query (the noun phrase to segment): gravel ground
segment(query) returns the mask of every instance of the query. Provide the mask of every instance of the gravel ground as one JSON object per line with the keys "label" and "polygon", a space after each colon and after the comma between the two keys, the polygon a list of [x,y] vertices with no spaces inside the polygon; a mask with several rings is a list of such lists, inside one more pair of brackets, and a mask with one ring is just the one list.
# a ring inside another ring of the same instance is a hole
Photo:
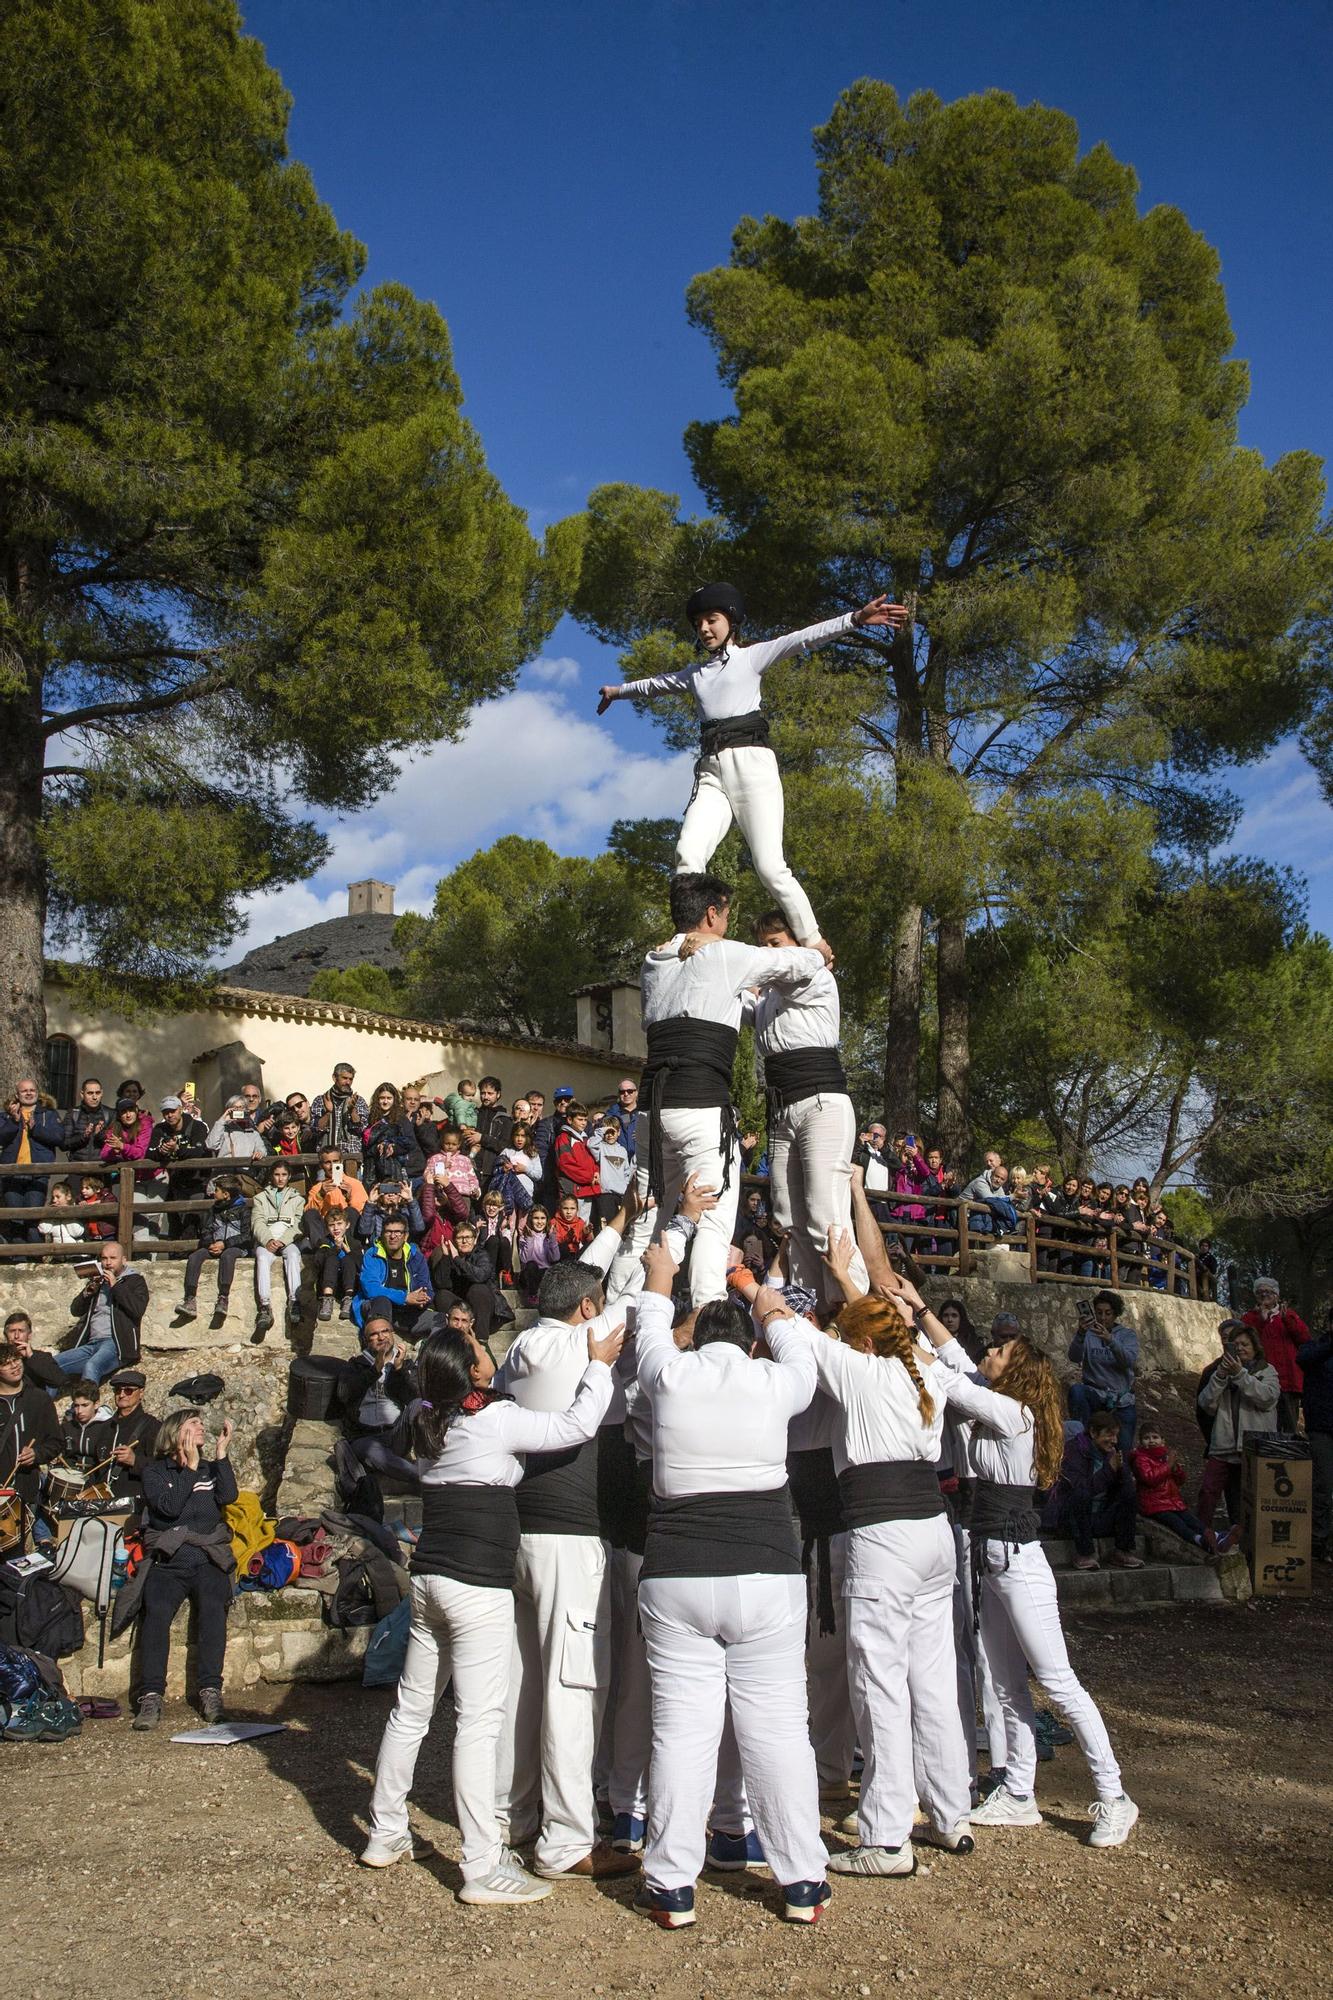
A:
{"label": "gravel ground", "polygon": [[1076,1748],[1039,1768],[1042,1829],[978,1832],[977,1854],[956,1859],[925,1848],[915,1880],[840,1883],[823,1922],[811,1932],[777,1922],[767,1880],[716,1877],[701,1887],[697,1928],[670,1936],[631,1914],[632,1883],[564,1887],[528,1911],[467,1911],[455,1901],[457,1836],[449,1822],[444,1731],[428,1742],[418,1772],[416,1824],[440,1845],[437,1859],[376,1874],[356,1866],[371,1770],[390,1697],[349,1687],[266,1689],[236,1712],[290,1721],[285,1735],[220,1750],[171,1745],[168,1734],[197,1720],[177,1704],[157,1736],[134,1736],[124,1723],[88,1723],[75,1745],[0,1747],[9,1800],[5,1843],[24,1875],[5,1912],[6,1993],[56,2000],[131,1987],[140,1998],[322,1995],[336,1990],[391,1995],[657,1995],[666,2000],[762,1995],[1083,1996],[1254,1995],[1293,2000],[1330,1991],[1330,1822],[1333,1818],[1333,1740],[1328,1723],[1333,1631],[1333,1571],[1320,1571],[1314,1602],[1115,1615],[1070,1622],[1073,1659],[1102,1704],[1142,1819],[1127,1848],[1100,1853],[1084,1847],[1090,1789]]}

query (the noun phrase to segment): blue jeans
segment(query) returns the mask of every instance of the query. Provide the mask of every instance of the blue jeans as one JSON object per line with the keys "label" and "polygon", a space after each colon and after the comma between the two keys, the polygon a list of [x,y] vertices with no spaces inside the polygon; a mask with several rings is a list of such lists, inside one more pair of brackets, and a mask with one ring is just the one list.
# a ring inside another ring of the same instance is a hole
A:
{"label": "blue jeans", "polygon": [[54,1355],[55,1363],[67,1377],[76,1380],[85,1379],[99,1383],[119,1366],[119,1353],[114,1338],[109,1336]]}
{"label": "blue jeans", "polygon": [[1092,1415],[1101,1410],[1113,1410],[1117,1417],[1119,1429],[1118,1446],[1123,1453],[1133,1449],[1136,1431],[1136,1405],[1132,1402],[1118,1408],[1109,1396],[1080,1382],[1070,1385],[1068,1392],[1068,1404],[1071,1417],[1088,1427]]}

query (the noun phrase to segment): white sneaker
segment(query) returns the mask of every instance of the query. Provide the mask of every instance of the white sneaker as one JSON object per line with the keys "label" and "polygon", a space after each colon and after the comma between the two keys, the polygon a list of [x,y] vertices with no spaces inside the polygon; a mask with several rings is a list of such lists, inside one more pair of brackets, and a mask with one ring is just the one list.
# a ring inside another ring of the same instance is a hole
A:
{"label": "white sneaker", "polygon": [[921,1842],[958,1854],[971,1854],[975,1848],[975,1842],[971,1834],[970,1822],[966,1817],[947,1830],[941,1830],[929,1821],[915,1830],[913,1838]]}
{"label": "white sneaker", "polygon": [[1087,1845],[1097,1847],[1110,1847],[1123,1844],[1139,1817],[1139,1810],[1135,1802],[1123,1792],[1118,1798],[1109,1801],[1095,1800],[1090,1810],[1094,1822]]}
{"label": "white sneaker", "polygon": [[382,1836],[372,1835],[359,1858],[362,1865],[374,1868],[387,1868],[406,1858],[417,1860],[428,1858],[434,1851],[432,1847],[409,1832],[398,1836]]}
{"label": "white sneaker", "polygon": [[510,1851],[506,1850],[499,1865],[486,1878],[464,1883],[458,1894],[460,1902],[471,1905],[495,1905],[531,1903],[545,1898],[553,1893],[552,1885],[529,1874]]}
{"label": "white sneaker", "polygon": [[911,1842],[907,1840],[897,1849],[865,1845],[830,1855],[827,1866],[830,1873],[866,1876],[910,1876],[916,1872],[916,1862]]}
{"label": "white sneaker", "polygon": [[1033,1797],[1019,1798],[1002,1785],[996,1788],[982,1804],[972,1810],[970,1817],[970,1826],[1015,1827],[1034,1827],[1042,1824],[1042,1817]]}
{"label": "white sneaker", "polygon": [[846,1836],[859,1836],[859,1816],[857,1811],[852,1811],[839,1821],[837,1825],[837,1831]]}

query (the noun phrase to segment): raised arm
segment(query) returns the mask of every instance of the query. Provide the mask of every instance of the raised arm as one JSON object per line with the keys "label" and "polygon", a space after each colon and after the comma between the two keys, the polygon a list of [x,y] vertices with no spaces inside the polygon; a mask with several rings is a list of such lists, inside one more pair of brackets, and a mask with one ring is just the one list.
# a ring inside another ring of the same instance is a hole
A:
{"label": "raised arm", "polygon": [[581,1379],[572,1402],[564,1411],[544,1412],[529,1410],[517,1404],[502,1404],[498,1425],[502,1446],[515,1453],[564,1450],[587,1441],[596,1433],[608,1411],[615,1385],[612,1366],[600,1360],[591,1360]]}
{"label": "raised arm", "polygon": [[604,685],[599,690],[598,715],[604,714],[613,701],[626,698],[654,696],[693,691],[694,675],[692,668],[674,672]]}
{"label": "raised arm", "polygon": [[829,619],[769,641],[762,641],[746,648],[747,662],[762,674],[775,664],[794,655],[811,653],[856,629],[875,626],[896,630],[909,622],[910,614],[905,606],[891,602],[887,596],[880,596],[853,612]]}

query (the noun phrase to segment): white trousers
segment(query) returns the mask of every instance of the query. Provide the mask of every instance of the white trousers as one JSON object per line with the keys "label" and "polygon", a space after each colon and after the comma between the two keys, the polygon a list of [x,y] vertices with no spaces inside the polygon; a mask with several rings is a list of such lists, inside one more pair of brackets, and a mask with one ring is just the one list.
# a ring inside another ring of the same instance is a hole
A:
{"label": "white trousers", "polygon": [[849,1783],[856,1744],[856,1726],[852,1707],[847,1642],[847,1611],[843,1600],[846,1566],[847,1534],[838,1534],[829,1538],[829,1587],[834,1603],[836,1629],[832,1634],[820,1631],[818,1555],[812,1563],[807,1585],[807,1626],[806,1663],[811,1737],[820,1787],[837,1787]]}
{"label": "white trousers", "polygon": [[670,1889],[693,1885],[704,1865],[709,1811],[717,1788],[719,1749],[729,1702],[749,1810],[774,1878],[781,1884],[824,1880],[827,1855],[820,1837],[818,1783],[809,1735],[804,1666],[805,1594],[801,1577],[749,1575],[740,1577],[659,1579],[640,1584],[639,1603],[652,1686],[652,1749],[644,1875],[651,1888]]}
{"label": "white trousers", "polygon": [[254,1253],[255,1265],[255,1295],[258,1304],[267,1308],[271,1303],[272,1268],[275,1262],[282,1261],[287,1299],[289,1304],[295,1301],[302,1279],[302,1265],[301,1252],[295,1244],[287,1244],[280,1253],[272,1253],[264,1245],[256,1245]]}
{"label": "white trousers", "polygon": [[610,1673],[610,1587],[605,1543],[590,1535],[522,1534],[516,1560],[510,1713],[497,1750],[497,1813],[510,1846],[537,1830],[537,1861],[560,1870],[588,1855],[597,1839],[593,1770]]}
{"label": "white trousers", "polygon": [[496,1748],[507,1708],[515,1603],[510,1591],[479,1587],[443,1577],[415,1577],[410,1585],[411,1617],[408,1646],[394,1706],[380,1745],[371,1809],[371,1832],[388,1840],[408,1833],[407,1804],[419,1751],[446,1686],[452,1677],[456,1722],[452,1759],[452,1781],[456,1813],[462,1837],[462,1875],[469,1882],[486,1876],[498,1865],[503,1841],[496,1811]]}
{"label": "white trousers", "polygon": [[[617,1258],[608,1277],[608,1290],[614,1293],[628,1261],[641,1258],[657,1230],[659,1220],[670,1222],[687,1177],[697,1175],[701,1184],[720,1191],[719,1203],[699,1219],[690,1250],[689,1277],[691,1304],[695,1307],[726,1296],[727,1258],[734,1231],[739,1198],[741,1166],[738,1147],[732,1142],[729,1151],[729,1186],[722,1192],[728,1164],[720,1145],[722,1111],[712,1108],[701,1110],[663,1110],[659,1114],[662,1129],[663,1195],[659,1209],[641,1210],[626,1247]],[[641,1113],[636,1131],[637,1177],[640,1204],[647,1203],[651,1130],[651,1114]]]}
{"label": "white trousers", "polygon": [[612,1564],[622,1569],[625,1581],[625,1614],[620,1636],[619,1667],[614,1716],[613,1754],[611,1762],[609,1792],[612,1813],[647,1817],[648,1778],[652,1736],[652,1698],[647,1653],[638,1615],[637,1591],[643,1556],[619,1550],[613,1553]]}
{"label": "white trousers", "polygon": [[762,745],[723,750],[697,763],[695,782],[680,831],[676,853],[676,872],[703,873],[734,820],[739,825],[765,893],[785,911],[798,942],[809,946],[821,935],[811,904],[787,863],[783,850],[784,800],[781,776],[774,752]]}
{"label": "white trousers", "polygon": [[935,1827],[946,1832],[970,1812],[970,1774],[957,1702],[953,1610],[956,1563],[952,1528],[944,1514],[932,1518],[881,1523],[849,1533],[844,1600],[853,1703],[864,1761],[857,1824],[862,1844],[897,1848],[910,1838],[918,1796]]}
{"label": "white trousers", "polygon": [[[822,1259],[831,1226],[844,1229],[854,1244],[850,1190],[852,1153],[856,1135],[855,1109],[846,1093],[807,1096],[787,1106],[776,1117],[769,1135],[771,1203],[774,1221],[789,1233],[790,1274],[793,1283],[826,1297],[830,1284]],[[870,1289],[866,1268],[859,1249],[853,1249],[852,1278],[864,1293]]]}
{"label": "white trousers", "polygon": [[984,1544],[985,1570],[982,1595],[981,1635],[1006,1731],[1004,1762],[1007,1789],[1023,1797],[1033,1792],[1036,1768],[1035,1715],[1028,1684],[1029,1669],[1043,1690],[1063,1710],[1088,1763],[1099,1799],[1112,1800],[1122,1793],[1121,1773],[1099,1710],[1072,1670],[1060,1621],[1055,1580],[1039,1542],[1013,1546],[990,1540]]}

